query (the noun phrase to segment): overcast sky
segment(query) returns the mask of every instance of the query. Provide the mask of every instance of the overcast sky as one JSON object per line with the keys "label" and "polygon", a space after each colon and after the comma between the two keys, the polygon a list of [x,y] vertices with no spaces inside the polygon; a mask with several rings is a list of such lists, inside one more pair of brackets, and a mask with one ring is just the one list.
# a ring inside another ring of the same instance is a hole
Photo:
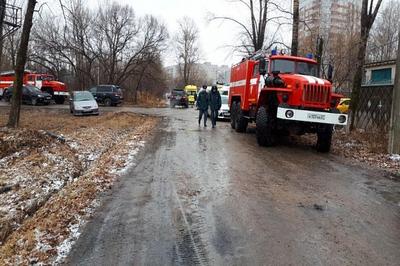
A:
{"label": "overcast sky", "polygon": [[[194,19],[200,31],[200,46],[202,53],[202,61],[207,61],[214,64],[223,65],[223,64],[230,65],[239,61],[240,57],[232,53],[232,49],[228,48],[227,46],[234,44],[239,28],[232,23],[219,21],[209,22],[207,18],[212,14],[229,16],[242,19],[248,16],[243,6],[237,3],[232,3],[232,0],[139,0],[118,0],[117,2],[130,5],[134,8],[136,15],[141,16],[148,14],[154,15],[160,19],[167,25],[171,37],[177,29],[177,21],[184,16],[188,16]],[[172,49],[169,49],[170,52],[166,55],[164,61],[165,65],[171,65],[176,63]],[[88,0],[88,5],[94,8],[103,1]]]}

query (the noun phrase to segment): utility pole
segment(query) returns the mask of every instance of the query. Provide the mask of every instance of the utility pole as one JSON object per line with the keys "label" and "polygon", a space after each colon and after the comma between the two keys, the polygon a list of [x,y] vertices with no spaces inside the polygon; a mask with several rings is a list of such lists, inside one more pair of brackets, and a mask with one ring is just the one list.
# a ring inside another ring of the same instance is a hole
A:
{"label": "utility pole", "polygon": [[390,127],[389,138],[389,153],[394,154],[400,154],[400,41],[399,39],[397,54],[396,69],[395,80],[393,88],[392,106],[391,115]]}
{"label": "utility pole", "polygon": [[3,38],[3,24],[5,16],[6,10],[6,0],[0,0],[0,72],[2,69],[2,65],[3,47],[3,43],[4,45]]}
{"label": "utility pole", "polygon": [[291,55],[293,56],[297,56],[298,54],[298,49],[299,25],[299,0],[293,0],[293,17],[292,36]]}

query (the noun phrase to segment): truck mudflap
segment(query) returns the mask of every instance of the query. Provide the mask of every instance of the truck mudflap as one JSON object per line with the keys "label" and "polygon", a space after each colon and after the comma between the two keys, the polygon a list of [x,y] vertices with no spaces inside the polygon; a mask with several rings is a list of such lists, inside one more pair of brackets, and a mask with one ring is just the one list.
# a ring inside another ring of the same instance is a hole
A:
{"label": "truck mudflap", "polygon": [[64,92],[54,91],[54,93],[52,94],[59,96],[67,96],[68,98],[69,94],[68,92]]}
{"label": "truck mudflap", "polygon": [[348,116],[344,114],[338,113],[327,112],[323,112],[307,110],[303,110],[292,108],[282,107],[278,107],[277,116],[280,119],[298,121],[316,123],[330,124],[339,125],[347,125]]}

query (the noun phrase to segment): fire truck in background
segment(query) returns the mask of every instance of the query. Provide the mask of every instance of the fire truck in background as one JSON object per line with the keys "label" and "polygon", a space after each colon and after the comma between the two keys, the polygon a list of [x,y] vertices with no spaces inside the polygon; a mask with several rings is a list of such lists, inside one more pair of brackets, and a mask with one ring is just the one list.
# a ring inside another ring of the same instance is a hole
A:
{"label": "fire truck in background", "polygon": [[[53,76],[48,74],[39,74],[31,71],[27,70],[24,73],[23,84],[27,84],[32,85],[37,87],[43,91],[51,94],[56,104],[63,104],[65,100],[69,95],[66,85],[63,83],[55,80]],[[0,96],[2,96],[7,89],[9,87],[13,85],[15,77],[14,71],[4,72],[0,73]]]}
{"label": "fire truck in background", "polygon": [[229,98],[231,117],[231,127],[238,132],[245,132],[249,122],[256,122],[256,137],[260,146],[271,146],[277,143],[279,136],[294,134],[301,135],[307,133],[317,133],[317,151],[322,152],[329,152],[331,145],[333,125],[347,125],[347,115],[342,114],[336,109],[341,96],[333,92],[331,82],[318,77],[318,63],[310,57],[299,57],[277,54],[275,49],[269,57],[261,51],[237,64],[232,66]]}

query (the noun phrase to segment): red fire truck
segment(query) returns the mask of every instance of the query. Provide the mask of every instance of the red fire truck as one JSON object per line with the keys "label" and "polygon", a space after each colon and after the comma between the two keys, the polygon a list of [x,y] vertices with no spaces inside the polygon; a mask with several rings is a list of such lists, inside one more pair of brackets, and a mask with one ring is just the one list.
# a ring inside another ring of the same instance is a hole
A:
{"label": "red fire truck", "polygon": [[317,143],[317,150],[321,152],[329,152],[331,144],[333,125],[347,125],[347,115],[341,114],[336,108],[342,96],[333,92],[331,82],[318,77],[318,63],[310,57],[305,58],[278,54],[274,50],[270,56],[266,56],[264,52],[258,52],[253,56],[245,59],[232,67],[229,100],[231,115],[231,127],[238,132],[245,132],[249,122],[256,122],[256,137],[260,146],[271,146],[277,143],[279,136],[294,134],[301,135],[305,133],[316,133],[318,138]]}
{"label": "red fire truck", "polygon": [[[64,104],[65,98],[69,96],[66,85],[62,82],[56,81],[52,75],[44,74],[40,74],[27,70],[24,72],[23,83],[33,85],[37,87],[43,91],[47,92],[52,95],[54,101],[58,104]],[[14,81],[15,75],[14,71],[4,72],[0,73],[0,96],[2,96],[7,88],[13,85]]]}

